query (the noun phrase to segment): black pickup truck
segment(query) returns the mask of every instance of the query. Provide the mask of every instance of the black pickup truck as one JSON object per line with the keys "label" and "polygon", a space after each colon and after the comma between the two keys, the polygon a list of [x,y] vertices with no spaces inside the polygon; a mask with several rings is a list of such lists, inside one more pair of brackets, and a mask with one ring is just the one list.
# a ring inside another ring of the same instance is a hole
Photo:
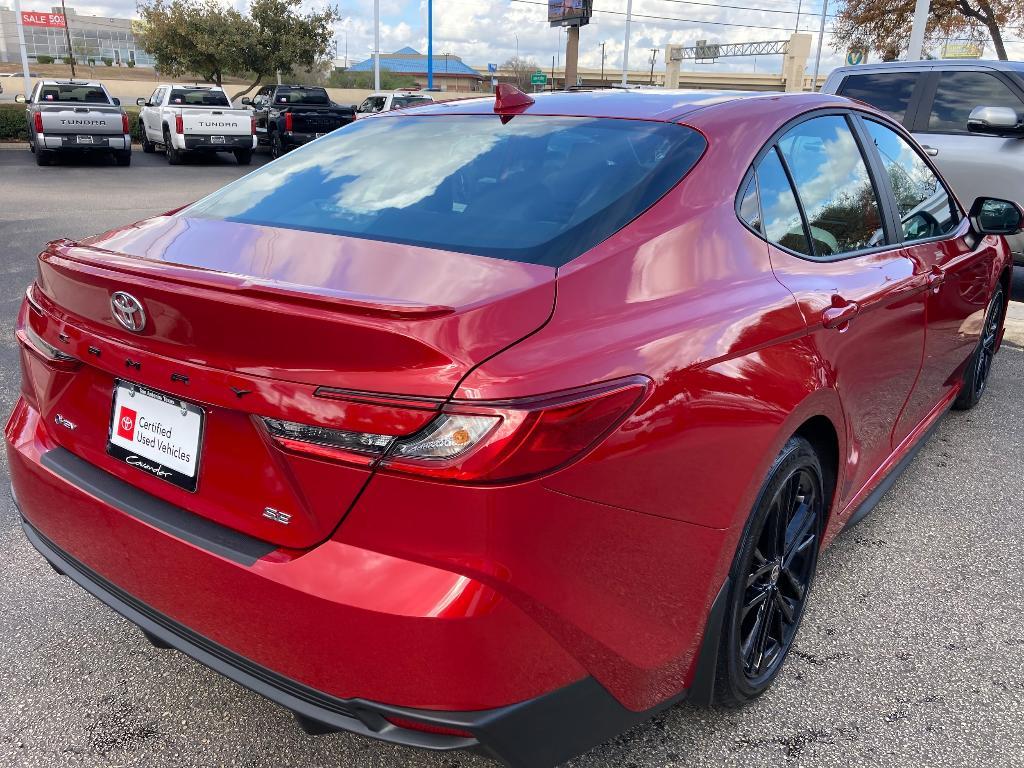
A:
{"label": "black pickup truck", "polygon": [[252,99],[243,98],[241,103],[254,110],[256,135],[260,144],[269,145],[272,157],[276,158],[295,147],[301,145],[354,121],[356,112],[350,107],[345,107],[332,103],[325,89],[321,87],[292,85],[273,85],[262,88]]}

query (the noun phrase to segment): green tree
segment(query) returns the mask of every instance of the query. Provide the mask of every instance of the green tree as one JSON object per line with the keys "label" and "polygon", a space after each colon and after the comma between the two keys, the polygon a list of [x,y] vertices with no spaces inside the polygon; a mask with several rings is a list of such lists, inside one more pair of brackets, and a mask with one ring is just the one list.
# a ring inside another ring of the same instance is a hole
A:
{"label": "green tree", "polygon": [[[336,71],[331,74],[328,82],[330,87],[348,89],[369,90],[373,89],[373,72]],[[417,87],[416,81],[412,76],[395,73],[382,68],[380,72],[381,90],[396,90],[402,88],[413,88]]]}
{"label": "green tree", "polygon": [[[1007,60],[1007,55],[1003,39],[1004,30],[1013,29],[1024,34],[1024,4],[1019,0],[932,0],[926,31],[926,43],[934,44],[944,38],[963,38],[983,42],[985,36],[990,37],[999,60]],[[878,51],[884,60],[896,60],[907,50],[916,0],[848,0],[836,18],[834,36],[839,42],[851,47]]]}

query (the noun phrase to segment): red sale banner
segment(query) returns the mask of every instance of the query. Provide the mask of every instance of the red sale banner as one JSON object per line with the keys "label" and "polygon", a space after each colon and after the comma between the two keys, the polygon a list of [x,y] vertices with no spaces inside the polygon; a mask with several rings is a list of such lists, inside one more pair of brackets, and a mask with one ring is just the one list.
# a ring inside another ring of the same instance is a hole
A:
{"label": "red sale banner", "polygon": [[36,12],[28,12],[22,11],[22,21],[23,25],[50,27],[65,27],[65,19],[63,14]]}

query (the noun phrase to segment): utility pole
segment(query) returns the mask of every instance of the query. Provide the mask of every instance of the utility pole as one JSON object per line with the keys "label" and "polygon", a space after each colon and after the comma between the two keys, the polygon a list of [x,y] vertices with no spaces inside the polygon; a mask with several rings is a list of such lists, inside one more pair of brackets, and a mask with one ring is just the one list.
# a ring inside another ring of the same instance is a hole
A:
{"label": "utility pole", "polygon": [[798,7],[796,13],[796,23],[794,29],[794,33],[799,32],[799,27],[800,17],[802,5],[802,0],[798,0]]}
{"label": "utility pole", "polygon": [[379,50],[380,44],[380,15],[379,0],[374,0],[374,45],[373,64],[374,90],[379,91],[381,87],[380,82]]}
{"label": "utility pole", "polygon": [[31,93],[30,84],[30,74],[27,59],[27,53],[22,21],[20,5],[20,0],[14,0],[14,9],[16,20],[16,26],[19,43],[23,72],[23,85],[24,95],[27,99]]}
{"label": "utility pole", "polygon": [[912,29],[908,47],[907,58],[908,61],[916,61],[921,59],[924,39],[930,7],[930,0],[916,0]]}
{"label": "utility pole", "polygon": [[627,0],[627,5],[625,29],[624,42],[624,48],[622,74],[622,86],[624,87],[628,85],[629,47],[632,3],[632,0]]}
{"label": "utility pole", "polygon": [[649,84],[653,86],[653,74],[658,48],[652,48],[651,51],[652,55],[651,60],[650,75]]}
{"label": "utility pole", "polygon": [[427,56],[428,60],[427,65],[427,86],[428,90],[433,90],[433,51],[432,28],[432,0],[428,0],[427,4],[428,16],[428,51]]}
{"label": "utility pole", "polygon": [[818,80],[822,47],[823,39],[825,31],[825,25],[827,14],[828,4],[828,0],[823,0],[817,47],[813,77],[812,82],[812,93],[818,90]]}
{"label": "utility pole", "polygon": [[604,76],[605,54],[605,49],[606,43],[602,41],[601,46],[601,85],[604,86]]}
{"label": "utility pole", "polygon": [[69,29],[68,28],[67,15],[64,0],[61,0],[62,15],[64,23],[64,28],[68,53],[71,70],[71,79],[74,80],[76,74],[74,52],[72,46]]}

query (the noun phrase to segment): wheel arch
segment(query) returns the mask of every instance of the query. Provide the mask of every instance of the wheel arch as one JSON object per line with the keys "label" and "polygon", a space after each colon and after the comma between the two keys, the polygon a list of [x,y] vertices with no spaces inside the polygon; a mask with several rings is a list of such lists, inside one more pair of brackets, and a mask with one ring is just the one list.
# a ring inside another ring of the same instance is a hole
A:
{"label": "wheel arch", "polygon": [[833,422],[826,415],[817,415],[807,419],[792,435],[806,439],[813,447],[821,465],[822,470],[825,495],[828,502],[825,512],[825,527],[830,521],[836,505],[839,472],[840,442],[839,434]]}

